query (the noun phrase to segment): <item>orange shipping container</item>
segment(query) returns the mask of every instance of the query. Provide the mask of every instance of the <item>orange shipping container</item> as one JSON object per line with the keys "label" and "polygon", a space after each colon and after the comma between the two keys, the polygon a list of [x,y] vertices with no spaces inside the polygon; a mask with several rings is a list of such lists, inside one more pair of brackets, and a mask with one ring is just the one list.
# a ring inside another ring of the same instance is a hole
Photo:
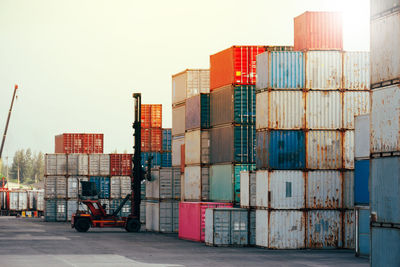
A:
{"label": "orange shipping container", "polygon": [[141,124],[142,128],[162,128],[162,105],[160,104],[142,104],[141,107]]}
{"label": "orange shipping container", "polygon": [[294,51],[315,50],[343,50],[343,39],[342,18],[342,14],[339,12],[306,12],[294,18]]}

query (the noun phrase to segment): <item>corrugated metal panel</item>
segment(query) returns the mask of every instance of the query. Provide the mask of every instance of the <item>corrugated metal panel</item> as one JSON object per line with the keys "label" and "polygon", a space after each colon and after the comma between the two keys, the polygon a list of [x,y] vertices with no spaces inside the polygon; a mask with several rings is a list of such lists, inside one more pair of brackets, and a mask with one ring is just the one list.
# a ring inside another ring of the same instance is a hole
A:
{"label": "corrugated metal panel", "polygon": [[210,137],[209,131],[203,130],[195,130],[197,131],[185,132],[185,163],[189,165],[196,164],[209,164],[210,156]]}
{"label": "corrugated metal panel", "polygon": [[201,94],[187,99],[186,102],[185,129],[187,130],[201,128],[210,128],[210,94]]}
{"label": "corrugated metal panel", "polygon": [[352,130],[348,131],[345,131],[344,135],[343,144],[343,167],[347,169],[354,169],[354,152],[355,154],[354,147],[354,131]]}
{"label": "corrugated metal panel", "polygon": [[153,201],[147,201],[146,204],[146,229],[150,231],[157,231],[157,233],[160,229],[159,226],[160,228],[159,202]]}
{"label": "corrugated metal panel", "polygon": [[377,222],[392,223],[400,224],[400,209],[395,207],[400,207],[400,157],[386,157],[384,158],[375,158],[370,160],[370,181],[371,185],[370,188],[371,192],[370,194],[371,200],[370,198],[371,213],[376,212]]}
{"label": "corrugated metal panel", "polygon": [[80,182],[83,181],[88,181],[88,178],[83,176],[74,176],[66,178],[67,180],[68,185],[67,188],[67,194],[68,198],[73,198],[78,199],[79,195],[80,193],[81,195],[82,187]]}
{"label": "corrugated metal panel", "polygon": [[[249,245],[251,246],[255,246],[256,244],[256,211],[252,209],[250,210],[249,211]],[[255,176],[255,173],[254,174]]]}
{"label": "corrugated metal panel", "polygon": [[268,171],[257,170],[256,173],[256,207],[259,208],[268,208]]}
{"label": "corrugated metal panel", "polygon": [[68,201],[59,199],[59,200],[56,201],[56,221],[67,221],[67,202]]}
{"label": "corrugated metal panel", "polygon": [[342,174],[338,171],[312,171],[308,172],[307,183],[307,208],[318,209],[335,209],[342,208]]}
{"label": "corrugated metal panel", "polygon": [[256,140],[257,144],[256,149],[256,168],[259,169],[263,169],[268,168],[269,160],[268,144],[269,140],[269,135],[267,131],[264,131],[260,132],[256,132]]}
{"label": "corrugated metal panel", "polygon": [[201,178],[202,174],[201,171],[201,166],[187,166],[186,165],[184,174],[185,178],[184,185],[184,200],[196,200],[200,201],[201,200],[202,190]]}
{"label": "corrugated metal panel", "polygon": [[371,18],[374,18],[389,14],[398,11],[400,8],[400,2],[397,0],[372,0],[370,2]]}
{"label": "corrugated metal panel", "polygon": [[258,246],[267,248],[269,244],[268,239],[269,241],[268,235],[269,237],[269,220],[268,211],[266,210],[256,210],[256,245]]}
{"label": "corrugated metal panel", "polygon": [[310,51],[306,53],[306,88],[310,89],[333,90],[340,89],[342,85],[342,54],[338,51]]}
{"label": "corrugated metal panel", "polygon": [[[174,189],[173,172],[172,168],[160,168],[158,169],[152,169],[151,171],[152,177],[152,181],[146,181],[146,198],[161,199],[172,199],[174,195]],[[125,196],[120,196],[123,197]]]}
{"label": "corrugated metal panel", "polygon": [[174,104],[182,102],[186,99],[187,78],[187,74],[186,71],[179,73],[172,76],[172,103]]}
{"label": "corrugated metal panel", "polygon": [[202,191],[202,200],[204,201],[208,201],[209,199],[210,190],[209,173],[209,167],[202,167],[201,172]]}
{"label": "corrugated metal panel", "polygon": [[107,154],[90,154],[89,157],[89,175],[96,176],[109,176],[110,174],[110,156]]}
{"label": "corrugated metal panel", "polygon": [[24,192],[18,192],[18,210],[27,210],[28,208],[28,194],[25,190]]}
{"label": "corrugated metal panel", "polygon": [[270,203],[270,208],[277,209],[300,209],[305,208],[305,174],[301,171],[272,171],[269,175],[269,181]]}
{"label": "corrugated metal panel", "polygon": [[271,211],[269,221],[269,248],[278,249],[294,249],[305,248],[305,241],[306,223],[305,212],[301,211]]}
{"label": "corrugated metal panel", "polygon": [[268,75],[269,77],[268,70],[268,64],[269,60],[268,59],[269,55],[267,51],[263,53],[259,54],[256,57],[256,91],[258,91],[262,89],[266,89],[268,86]]}
{"label": "corrugated metal panel", "polygon": [[257,130],[261,129],[265,129],[268,128],[269,114],[268,104],[269,102],[268,97],[269,99],[269,94],[266,90],[266,92],[257,93],[256,96],[256,128]]}
{"label": "corrugated metal panel", "polygon": [[324,91],[312,91],[307,93],[307,97],[306,118],[307,128],[312,129],[338,129],[342,127],[342,104],[340,92],[336,91],[332,91],[328,92]]}
{"label": "corrugated metal panel", "polygon": [[212,165],[210,168],[210,200],[213,201],[229,202],[233,202],[234,198],[234,181],[233,164],[226,164],[224,165]]}
{"label": "corrugated metal panel", "polygon": [[248,209],[231,209],[217,208],[215,209],[206,209],[206,216],[205,220],[206,224],[205,231],[205,241],[206,245],[213,246],[243,246],[248,245]]}
{"label": "corrugated metal panel", "polygon": [[49,177],[45,177],[45,198],[66,198],[67,190],[67,180],[65,176],[47,176]]}
{"label": "corrugated metal panel", "polygon": [[355,189],[354,182],[354,171],[345,171],[343,174],[343,204],[344,208],[351,209],[355,208],[354,207],[354,193]]}
{"label": "corrugated metal panel", "polygon": [[12,210],[18,210],[18,199],[19,193],[17,192],[9,192],[9,209]]}
{"label": "corrugated metal panel", "polygon": [[269,62],[268,66],[269,76],[268,87],[275,89],[301,89],[305,87],[305,55],[301,52],[269,52]]}
{"label": "corrugated metal panel", "polygon": [[298,91],[273,91],[269,93],[269,103],[264,103],[262,108],[269,110],[269,128],[274,129],[301,129],[306,127],[305,122],[305,93]]}
{"label": "corrugated metal panel", "polygon": [[241,171],[240,174],[240,206],[243,207],[249,207],[250,205],[250,176],[249,178],[250,174],[249,171]]}
{"label": "corrugated metal panel", "polygon": [[338,169],[342,168],[342,142],[341,133],[338,131],[310,131],[306,133],[307,163],[307,169]]}
{"label": "corrugated metal panel", "polygon": [[392,228],[382,228],[372,227],[371,232],[371,254],[370,258],[371,266],[399,266],[400,258],[400,229]]}
{"label": "corrugated metal panel", "polygon": [[90,177],[90,182],[94,182],[96,185],[96,187],[99,198],[110,198],[110,179],[109,177],[97,176],[92,176],[94,177]]}
{"label": "corrugated metal panel", "polygon": [[197,70],[188,70],[187,73],[187,82],[186,97],[189,98],[193,96],[197,95],[201,93],[209,93],[210,91],[210,71],[207,69],[199,69]]}
{"label": "corrugated metal panel", "polygon": [[359,115],[368,114],[370,111],[370,91],[361,92],[345,91],[343,98],[343,128],[348,129],[354,129],[355,126],[354,121],[354,117]]}
{"label": "corrugated metal panel", "polygon": [[355,214],[354,210],[349,210],[344,212],[344,234],[343,247],[349,249],[354,249],[355,247]]}
{"label": "corrugated metal panel", "polygon": [[371,129],[371,153],[400,151],[400,86],[391,86],[380,89],[372,90],[372,96],[371,123],[370,121]]}
{"label": "corrugated metal panel", "polygon": [[355,125],[354,141],[355,157],[356,159],[369,158],[370,154],[370,114],[366,114],[364,115],[360,115],[356,117],[355,118],[354,126]]}
{"label": "corrugated metal panel", "polygon": [[356,208],[355,213],[356,211],[356,223],[358,224],[356,230],[358,230],[358,232],[356,232],[356,246],[359,245],[356,248],[356,255],[361,255],[366,256],[370,254],[370,211],[368,206],[366,207],[360,207]]}
{"label": "corrugated metal panel", "polygon": [[174,136],[181,135],[185,133],[185,105],[180,105],[182,106],[173,107],[172,110],[172,136]]}
{"label": "corrugated metal panel", "polygon": [[67,155],[65,154],[46,154],[45,157],[45,175],[67,175]]}
{"label": "corrugated metal panel", "polygon": [[366,159],[368,160],[365,160],[355,161],[355,185],[354,200],[356,205],[367,205],[369,204],[370,196],[369,184],[370,168],[370,160]]}
{"label": "corrugated metal panel", "polygon": [[185,139],[183,135],[182,137],[178,138],[173,138],[172,143],[172,165],[173,167],[182,165],[181,164],[181,145],[183,145],[185,141]]}
{"label": "corrugated metal panel", "polygon": [[307,212],[307,239],[306,248],[320,249],[325,248],[337,248],[342,247],[342,233],[341,212],[333,210],[315,210]]}
{"label": "corrugated metal panel", "polygon": [[400,13],[396,13],[371,21],[370,26],[370,34],[371,32],[370,41],[371,60],[370,58],[371,66],[371,84],[373,89],[375,84],[378,84],[400,78],[400,57],[399,50],[396,48],[400,47]]}
{"label": "corrugated metal panel", "polygon": [[76,200],[68,200],[67,203],[67,221],[71,221],[72,216],[78,209],[78,201]]}
{"label": "corrugated metal panel", "polygon": [[68,154],[67,162],[68,168],[67,174],[70,175],[78,175],[82,176],[84,175],[88,175],[89,166],[88,163],[88,155],[86,154]]}
{"label": "corrugated metal panel", "polygon": [[368,90],[370,87],[370,57],[369,52],[343,52],[343,88],[353,90]]}
{"label": "corrugated metal panel", "polygon": [[240,204],[240,197],[241,199],[240,190],[240,186],[241,182],[240,177],[240,172],[243,171],[254,171],[255,169],[255,165],[253,164],[240,164],[234,166],[234,199],[236,204]]}
{"label": "corrugated metal panel", "polygon": [[172,139],[172,135],[171,129],[162,129],[162,149],[164,152],[167,151],[171,151]]}

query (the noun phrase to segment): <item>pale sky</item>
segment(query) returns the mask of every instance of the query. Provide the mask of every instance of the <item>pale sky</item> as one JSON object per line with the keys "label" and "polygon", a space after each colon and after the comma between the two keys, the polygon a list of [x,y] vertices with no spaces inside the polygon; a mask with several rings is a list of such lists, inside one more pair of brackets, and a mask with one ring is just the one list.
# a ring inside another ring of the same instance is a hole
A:
{"label": "pale sky", "polygon": [[163,103],[163,128],[171,127],[171,75],[188,68],[209,68],[209,55],[234,45],[293,45],[293,18],[306,11],[342,11],[344,19],[344,50],[369,51],[369,0],[241,0],[203,0],[199,1],[181,0],[138,1],[132,0],[34,0],[0,0],[0,136],[3,133],[14,85],[19,84],[18,100],[15,104],[3,155],[3,159],[8,156],[10,162],[16,150],[21,148],[48,153],[54,153],[54,136],[66,132],[93,132],[105,134],[105,154],[114,150],[131,152],[133,143],[131,124],[133,119],[133,109],[132,92],[142,92],[143,103]]}

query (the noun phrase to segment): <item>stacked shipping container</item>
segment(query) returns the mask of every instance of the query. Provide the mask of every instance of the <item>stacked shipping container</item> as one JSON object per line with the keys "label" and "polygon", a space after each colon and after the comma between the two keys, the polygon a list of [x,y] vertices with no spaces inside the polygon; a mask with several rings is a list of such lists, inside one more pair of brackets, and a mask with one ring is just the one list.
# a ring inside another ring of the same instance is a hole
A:
{"label": "stacked shipping container", "polygon": [[[295,33],[295,47],[305,51],[268,51],[257,56],[256,106],[257,110],[257,158],[256,163],[257,173],[248,175],[249,184],[243,185],[244,192],[256,191],[256,245],[277,249],[300,248],[311,248],[354,247],[354,215],[352,198],[354,169],[354,115],[369,113],[369,54],[362,52],[342,52],[341,35],[341,24],[325,23],[341,18],[337,13],[321,13],[307,12],[295,19],[295,28],[305,28],[304,32],[317,31],[314,35]],[[318,41],[311,39],[319,35],[333,37]],[[251,198],[247,198],[242,204],[251,206]],[[316,51],[328,49],[332,51]]]}
{"label": "stacked shipping container", "polygon": [[29,213],[35,217],[42,216],[44,209],[44,190],[36,190],[16,189],[0,188],[0,215],[21,215]]}
{"label": "stacked shipping container", "polygon": [[371,37],[370,41],[371,49],[371,85],[372,91],[370,125],[370,191],[371,233],[371,266],[398,266],[400,261],[400,129],[400,59],[398,50],[400,45],[400,1],[388,0],[383,1],[371,0]]}

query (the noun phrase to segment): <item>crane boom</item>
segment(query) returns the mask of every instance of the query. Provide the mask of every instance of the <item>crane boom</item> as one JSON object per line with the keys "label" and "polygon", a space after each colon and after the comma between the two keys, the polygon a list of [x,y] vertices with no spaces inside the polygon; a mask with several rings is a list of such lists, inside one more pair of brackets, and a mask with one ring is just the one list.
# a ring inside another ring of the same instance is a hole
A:
{"label": "crane boom", "polygon": [[11,104],[8,115],[4,132],[0,149],[0,159],[2,158],[2,154],[6,138],[8,128],[11,115],[14,102],[16,96],[17,88],[18,90],[18,85],[15,85],[14,90],[14,91],[12,99]]}

